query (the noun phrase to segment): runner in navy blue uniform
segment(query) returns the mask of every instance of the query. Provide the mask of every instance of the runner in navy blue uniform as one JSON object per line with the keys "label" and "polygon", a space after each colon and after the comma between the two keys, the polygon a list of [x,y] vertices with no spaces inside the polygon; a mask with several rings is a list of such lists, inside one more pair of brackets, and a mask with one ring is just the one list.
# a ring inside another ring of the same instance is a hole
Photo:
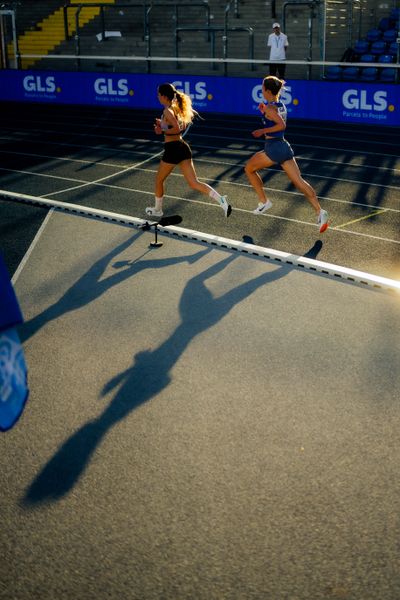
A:
{"label": "runner in navy blue uniform", "polygon": [[207,195],[220,204],[227,218],[232,210],[226,196],[221,196],[217,191],[207,184],[199,181],[194,168],[190,146],[183,140],[182,135],[196,114],[192,106],[191,98],[186,94],[177,90],[172,84],[166,83],[158,86],[158,99],[164,107],[161,119],[156,119],[154,127],[155,134],[164,134],[164,152],[157,172],[155,186],[155,206],[146,208],[147,215],[158,217],[163,216],[164,181],[178,164],[186,180],[190,187],[202,193]]}
{"label": "runner in navy blue uniform", "polygon": [[272,202],[267,199],[261,178],[257,171],[279,163],[290,180],[299,191],[303,193],[317,213],[317,222],[320,227],[320,234],[328,228],[328,212],[321,208],[315,192],[311,185],[302,178],[298,165],[294,157],[293,149],[284,137],[286,126],[287,111],[285,105],[279,98],[283,86],[285,82],[274,76],[264,77],[262,89],[265,102],[260,103],[259,109],[262,114],[263,128],[253,131],[252,135],[257,138],[265,136],[265,143],[264,150],[260,151],[253,155],[246,165],[245,172],[259,199],[259,203],[253,214],[262,214],[272,207]]}

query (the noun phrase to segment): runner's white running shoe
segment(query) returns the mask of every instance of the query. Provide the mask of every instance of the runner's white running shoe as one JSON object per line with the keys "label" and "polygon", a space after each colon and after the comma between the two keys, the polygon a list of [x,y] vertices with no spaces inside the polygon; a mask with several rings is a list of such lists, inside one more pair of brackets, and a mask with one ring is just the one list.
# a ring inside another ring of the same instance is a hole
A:
{"label": "runner's white running shoe", "polygon": [[232,207],[231,206],[228,202],[227,200],[227,196],[221,196],[221,205],[224,211],[225,216],[226,218],[229,217],[232,211]]}
{"label": "runner's white running shoe", "polygon": [[157,217],[162,217],[163,215],[163,211],[160,209],[155,208],[157,207],[147,207],[145,210],[145,211],[148,216]]}
{"label": "runner's white running shoe", "polygon": [[253,214],[260,215],[262,214],[272,207],[272,203],[269,199],[266,203],[262,203],[260,202],[255,210],[253,210]]}
{"label": "runner's white running shoe", "polygon": [[320,225],[320,233],[323,233],[328,227],[328,222],[329,216],[327,211],[322,209],[321,208],[317,221],[318,225]]}

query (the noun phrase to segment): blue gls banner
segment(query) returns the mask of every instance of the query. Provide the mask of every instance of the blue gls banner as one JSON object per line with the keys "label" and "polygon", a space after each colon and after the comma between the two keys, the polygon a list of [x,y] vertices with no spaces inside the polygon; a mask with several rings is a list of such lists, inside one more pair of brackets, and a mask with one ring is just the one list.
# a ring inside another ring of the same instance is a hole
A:
{"label": "blue gls banner", "polygon": [[[157,88],[160,83],[171,82],[179,89],[191,96],[194,107],[200,112],[228,113],[234,115],[256,115],[258,105],[262,98],[262,79],[212,76],[205,77],[170,74],[165,75],[139,74],[30,71],[2,70],[0,74],[0,100],[104,106],[115,107],[161,109],[157,96]],[[314,81],[289,80],[281,96],[287,107],[289,115],[295,118],[329,121],[400,126],[400,86],[393,84]]]}

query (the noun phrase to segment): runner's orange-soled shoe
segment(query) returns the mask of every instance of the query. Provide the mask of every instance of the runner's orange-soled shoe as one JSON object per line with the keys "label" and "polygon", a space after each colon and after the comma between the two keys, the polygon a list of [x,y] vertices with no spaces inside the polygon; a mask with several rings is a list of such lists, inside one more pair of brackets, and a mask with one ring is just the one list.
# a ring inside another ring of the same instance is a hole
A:
{"label": "runner's orange-soled shoe", "polygon": [[321,208],[317,221],[318,225],[320,225],[320,233],[321,233],[325,232],[328,227],[329,223],[329,216],[327,211],[322,209]]}

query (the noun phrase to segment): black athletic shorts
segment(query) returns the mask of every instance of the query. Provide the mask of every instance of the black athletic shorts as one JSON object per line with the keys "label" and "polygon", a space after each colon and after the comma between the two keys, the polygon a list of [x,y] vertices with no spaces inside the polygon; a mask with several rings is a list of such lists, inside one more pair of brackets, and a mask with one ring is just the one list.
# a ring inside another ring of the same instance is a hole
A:
{"label": "black athletic shorts", "polygon": [[189,145],[183,140],[176,140],[164,144],[164,152],[161,158],[163,162],[171,164],[178,164],[184,160],[192,159],[192,153]]}

